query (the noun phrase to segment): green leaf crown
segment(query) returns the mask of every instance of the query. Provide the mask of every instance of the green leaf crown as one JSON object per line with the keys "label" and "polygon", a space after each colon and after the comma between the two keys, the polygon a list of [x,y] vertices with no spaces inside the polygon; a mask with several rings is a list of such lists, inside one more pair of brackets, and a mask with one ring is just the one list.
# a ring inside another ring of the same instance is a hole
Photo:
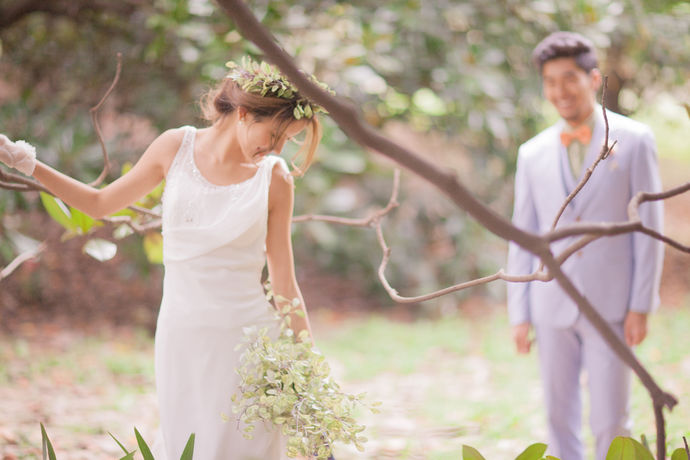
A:
{"label": "green leaf crown", "polygon": [[[319,112],[328,113],[324,108],[302,96],[294,85],[282,75],[278,69],[266,62],[258,62],[245,55],[239,64],[233,61],[228,61],[226,65],[230,70],[226,77],[234,81],[244,91],[254,94],[292,100],[296,103],[293,111],[294,119],[312,118],[314,114]],[[319,81],[312,75],[306,76],[315,84],[330,93],[335,94],[325,83]]]}

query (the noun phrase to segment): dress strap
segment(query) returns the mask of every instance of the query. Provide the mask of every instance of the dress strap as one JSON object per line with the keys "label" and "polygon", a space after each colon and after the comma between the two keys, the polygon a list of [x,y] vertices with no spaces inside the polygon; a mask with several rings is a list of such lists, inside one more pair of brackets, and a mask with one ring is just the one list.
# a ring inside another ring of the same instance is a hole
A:
{"label": "dress strap", "polygon": [[285,160],[283,158],[276,155],[269,155],[264,158],[262,166],[267,179],[267,183],[269,187],[271,182],[272,174],[276,164],[287,173],[291,172],[290,171]]}
{"label": "dress strap", "polygon": [[176,153],[168,172],[167,178],[170,178],[174,172],[183,167],[182,165],[186,164],[185,160],[189,157],[191,146],[193,142],[196,130],[193,126],[186,125],[179,128],[183,130],[183,139]]}

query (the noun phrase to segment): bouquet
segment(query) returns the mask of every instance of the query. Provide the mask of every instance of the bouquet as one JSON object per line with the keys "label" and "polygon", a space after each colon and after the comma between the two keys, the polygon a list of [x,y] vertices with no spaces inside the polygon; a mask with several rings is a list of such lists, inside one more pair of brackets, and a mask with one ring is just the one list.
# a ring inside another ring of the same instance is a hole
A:
{"label": "bouquet", "polygon": [[[298,455],[313,456],[319,459],[326,459],[331,455],[334,442],[353,443],[360,452],[367,439],[361,434],[366,428],[356,422],[353,413],[358,406],[366,407],[375,412],[379,403],[367,404],[363,401],[363,393],[357,396],[344,393],[330,375],[330,368],[324,357],[310,343],[307,331],[303,331],[297,338],[290,327],[290,314],[304,315],[298,298],[291,302],[287,299],[275,298],[277,305],[285,305],[276,311],[280,327],[277,339],[269,337],[267,328],[259,329],[255,327],[245,329],[245,343],[238,345],[245,348],[237,371],[241,379],[239,392],[232,396],[234,412],[238,413],[238,424],[244,423],[244,436],[250,440],[256,422],[267,422],[275,426],[287,437],[287,456],[293,458]],[[269,286],[267,290],[267,299],[274,298]]]}

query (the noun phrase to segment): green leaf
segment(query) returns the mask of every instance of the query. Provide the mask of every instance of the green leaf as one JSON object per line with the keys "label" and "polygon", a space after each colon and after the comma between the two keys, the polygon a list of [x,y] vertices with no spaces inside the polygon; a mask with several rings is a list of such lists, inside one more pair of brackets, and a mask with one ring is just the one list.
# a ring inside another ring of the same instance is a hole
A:
{"label": "green leaf", "polygon": [[671,460],[690,460],[685,449],[686,448],[679,448],[675,450],[674,450],[671,456]]}
{"label": "green leaf", "polygon": [[148,193],[146,197],[151,199],[156,202],[160,200],[164,191],[165,187],[165,180],[163,180],[150,192]]}
{"label": "green leaf", "polygon": [[616,437],[613,441],[606,456],[606,460],[654,460],[654,458],[650,452],[640,443],[634,439],[627,437]]}
{"label": "green leaf", "polygon": [[298,108],[299,107],[295,107],[293,111],[293,115],[296,120],[300,120],[302,117],[302,115]]}
{"label": "green leaf", "polygon": [[162,264],[163,260],[163,243],[162,234],[155,232],[157,233],[149,233],[144,237],[143,241],[143,245],[146,256],[150,263],[158,264]]}
{"label": "green leaf", "polygon": [[651,452],[641,443],[633,438],[629,438],[631,443],[634,447],[635,453],[635,459],[640,460],[655,460]]}
{"label": "green leaf", "polygon": [[122,167],[121,170],[121,175],[124,175],[130,171],[133,167],[133,163],[131,162],[125,162]]}
{"label": "green leaf", "polygon": [[547,448],[547,445],[542,443],[536,443],[527,447],[521,454],[516,457],[516,460],[541,460]]}
{"label": "green leaf", "polygon": [[117,254],[117,245],[109,241],[99,238],[92,238],[83,247],[83,251],[90,256],[99,261],[102,262],[110,260]]}
{"label": "green leaf", "polygon": [[193,456],[195,438],[195,434],[193,433],[192,433],[189,438],[180,458],[180,460],[192,460]]}
{"label": "green leaf", "polygon": [[47,213],[58,223],[70,232],[75,232],[77,227],[75,223],[72,220],[72,216],[70,210],[61,200],[46,193],[40,192],[41,201]]}
{"label": "green leaf", "polygon": [[126,208],[109,215],[113,217],[120,216],[128,216],[133,218],[137,216],[136,212],[128,208]]}
{"label": "green leaf", "polygon": [[147,444],[135,426],[134,430],[138,446],[144,459],[145,460],[155,460]]}
{"label": "green leaf", "polygon": [[483,456],[475,449],[472,447],[463,444],[462,449],[462,459],[465,460],[485,460]]}
{"label": "green leaf", "polygon": [[127,455],[133,454],[136,451],[129,452],[119,440],[110,432],[107,432],[125,453]]}
{"label": "green leaf", "polygon": [[96,224],[97,226],[97,221],[91,217],[76,208],[70,207],[71,217],[72,222],[76,225],[81,234],[87,234]]}
{"label": "green leaf", "polygon": [[56,460],[56,456],[51,442],[48,437],[47,433],[43,424],[40,424],[41,429],[42,441],[42,448],[43,460]]}

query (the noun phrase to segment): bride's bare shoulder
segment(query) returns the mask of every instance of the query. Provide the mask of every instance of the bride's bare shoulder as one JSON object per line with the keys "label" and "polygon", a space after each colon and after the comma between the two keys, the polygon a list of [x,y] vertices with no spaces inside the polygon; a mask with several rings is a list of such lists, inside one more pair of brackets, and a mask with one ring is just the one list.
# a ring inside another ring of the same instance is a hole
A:
{"label": "bride's bare shoulder", "polygon": [[186,128],[184,127],[180,127],[178,128],[168,129],[159,135],[151,144],[148,149],[153,157],[154,156],[165,172],[165,176],[172,163],[176,154],[181,146],[185,134]]}

